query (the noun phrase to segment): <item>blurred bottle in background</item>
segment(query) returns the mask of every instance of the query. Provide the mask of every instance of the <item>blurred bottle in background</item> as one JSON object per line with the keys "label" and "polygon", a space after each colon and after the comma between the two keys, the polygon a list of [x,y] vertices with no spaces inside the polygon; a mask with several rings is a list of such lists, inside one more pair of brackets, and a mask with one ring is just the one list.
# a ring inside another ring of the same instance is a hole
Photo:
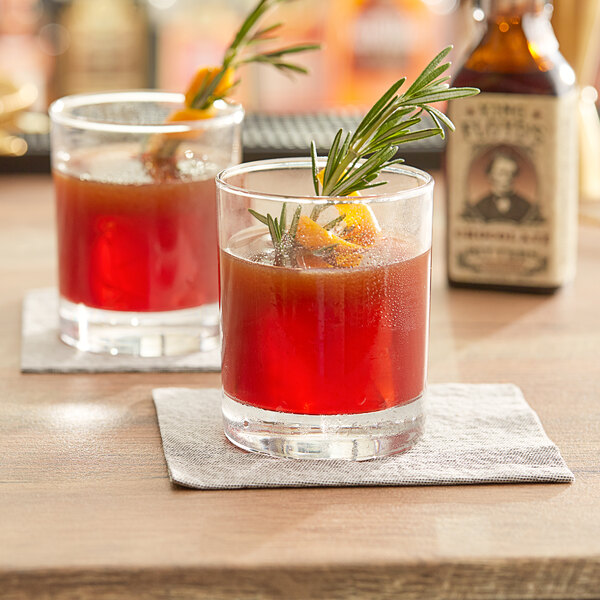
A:
{"label": "blurred bottle in background", "polygon": [[145,88],[149,86],[150,80],[148,67],[149,61],[148,26],[145,4],[131,0],[74,0],[63,4],[55,14],[57,21],[56,26],[68,36],[69,42],[62,53],[57,54],[56,76],[54,96],[119,89]]}
{"label": "blurred bottle in background", "polygon": [[325,60],[327,64],[328,82],[328,101],[330,105],[350,105],[367,106],[377,99],[391,84],[402,76],[413,79],[440,50],[453,39],[455,23],[453,16],[459,4],[458,0],[333,0],[327,4],[331,7],[327,19]]}

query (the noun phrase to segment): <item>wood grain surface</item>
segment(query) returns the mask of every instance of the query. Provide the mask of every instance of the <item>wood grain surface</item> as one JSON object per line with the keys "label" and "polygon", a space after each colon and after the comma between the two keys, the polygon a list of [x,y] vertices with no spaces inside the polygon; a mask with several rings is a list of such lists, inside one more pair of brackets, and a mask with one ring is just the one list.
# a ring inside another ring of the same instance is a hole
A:
{"label": "wood grain surface", "polygon": [[600,227],[581,225],[579,272],[575,284],[550,297],[447,289],[443,265],[443,200],[438,186],[431,323],[430,382],[513,382],[519,385],[577,478],[572,485],[493,485],[448,487],[292,489],[197,492],[173,487],[168,479],[150,392],[156,386],[219,386],[219,374],[22,375],[19,370],[21,301],[26,290],[56,283],[52,183],[45,175],[0,178],[0,598],[114,599],[118,598],[289,599],[387,598],[414,600],[579,600],[600,598]]}

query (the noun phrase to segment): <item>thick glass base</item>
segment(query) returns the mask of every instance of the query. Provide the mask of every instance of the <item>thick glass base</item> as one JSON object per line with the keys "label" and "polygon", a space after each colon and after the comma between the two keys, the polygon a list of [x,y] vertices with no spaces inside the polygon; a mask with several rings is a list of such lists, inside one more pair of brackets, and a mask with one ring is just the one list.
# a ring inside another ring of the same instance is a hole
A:
{"label": "thick glass base", "polygon": [[265,410],[240,403],[223,393],[223,413],[225,434],[230,441],[244,450],[264,453],[278,457],[305,459],[327,459],[366,460],[402,452],[412,447],[422,434],[424,423],[423,394],[408,404],[375,412],[345,415],[312,415],[285,413]]}
{"label": "thick glass base", "polygon": [[173,311],[155,312],[127,312],[103,310],[88,307],[82,304],[74,304],[60,297],[59,306],[59,323],[60,337],[62,341],[83,351],[115,355],[124,354],[145,357],[173,356],[214,349],[219,343],[218,304],[211,304],[196,308]]}

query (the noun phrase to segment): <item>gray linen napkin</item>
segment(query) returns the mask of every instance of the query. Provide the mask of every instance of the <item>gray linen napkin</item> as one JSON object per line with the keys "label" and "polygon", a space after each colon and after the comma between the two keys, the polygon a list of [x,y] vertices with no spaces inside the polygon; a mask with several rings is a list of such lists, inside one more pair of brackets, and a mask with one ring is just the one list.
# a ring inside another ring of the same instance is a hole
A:
{"label": "gray linen napkin", "polygon": [[209,351],[180,356],[152,358],[122,355],[114,356],[79,351],[61,342],[58,336],[58,294],[56,288],[43,288],[29,291],[24,298],[22,316],[21,371],[25,373],[74,373],[129,372],[155,372],[220,371],[220,347]]}
{"label": "gray linen napkin", "polygon": [[418,485],[433,485],[530,482],[567,483],[574,479],[556,447],[546,435],[536,414],[526,402],[519,388],[510,384],[438,384],[429,386],[426,408],[427,414],[425,434],[415,447],[403,454],[362,462],[335,460],[318,461],[283,459],[242,451],[228,441],[223,434],[219,389],[162,388],[153,390],[153,394],[170,480],[186,487],[202,489],[225,489],[283,487]]}

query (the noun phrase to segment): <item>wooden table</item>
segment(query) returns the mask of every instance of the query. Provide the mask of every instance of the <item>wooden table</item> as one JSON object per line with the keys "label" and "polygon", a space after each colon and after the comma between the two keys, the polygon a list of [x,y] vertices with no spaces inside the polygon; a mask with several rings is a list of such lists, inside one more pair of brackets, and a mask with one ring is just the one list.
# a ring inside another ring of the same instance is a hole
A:
{"label": "wooden table", "polygon": [[22,375],[19,370],[21,300],[27,289],[55,284],[52,190],[48,176],[0,177],[0,598],[124,598],[289,599],[386,598],[419,600],[600,599],[600,227],[581,226],[579,272],[576,284],[551,297],[447,289],[444,279],[441,220],[437,227],[431,322],[430,381],[513,382],[521,387],[577,478],[572,485],[491,485],[446,487],[256,490],[199,492],[176,488],[169,483],[150,392],[156,386],[219,386],[219,374]]}

